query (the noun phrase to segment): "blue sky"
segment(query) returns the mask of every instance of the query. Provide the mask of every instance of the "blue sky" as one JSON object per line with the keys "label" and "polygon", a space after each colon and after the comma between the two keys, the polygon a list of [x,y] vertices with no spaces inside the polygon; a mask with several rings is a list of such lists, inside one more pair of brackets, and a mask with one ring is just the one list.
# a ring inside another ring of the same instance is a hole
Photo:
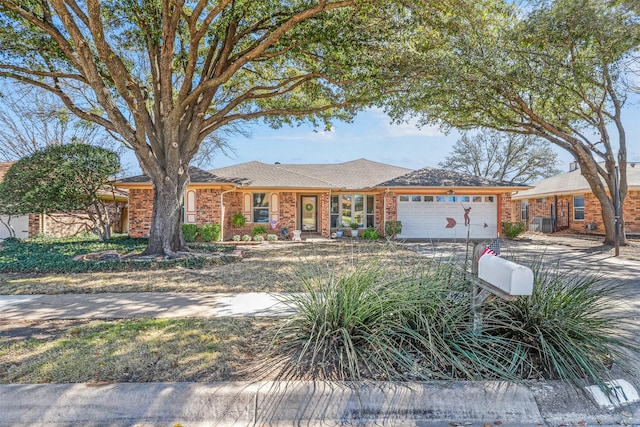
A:
{"label": "blue sky", "polygon": [[[206,169],[217,168],[257,160],[267,163],[337,163],[362,158],[412,169],[417,169],[428,166],[435,167],[447,156],[460,134],[454,131],[446,135],[435,127],[426,127],[418,128],[415,121],[399,124],[392,124],[390,119],[382,110],[372,109],[359,114],[352,123],[336,122],[330,132],[307,125],[274,129],[262,124],[255,124],[249,127],[250,137],[239,135],[229,138],[230,145],[234,151],[227,156],[219,154],[212,164],[207,165]],[[627,146],[630,160],[640,161],[640,127],[640,111],[637,104],[633,105],[628,104],[624,117],[627,133]],[[557,148],[561,171],[567,171],[572,158],[567,152]]]}

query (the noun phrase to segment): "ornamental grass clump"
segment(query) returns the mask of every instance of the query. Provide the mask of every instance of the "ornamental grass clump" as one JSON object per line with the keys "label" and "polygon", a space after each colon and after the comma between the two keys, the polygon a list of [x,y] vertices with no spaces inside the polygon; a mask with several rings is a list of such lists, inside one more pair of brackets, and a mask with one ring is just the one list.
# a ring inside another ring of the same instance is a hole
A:
{"label": "ornamental grass clump", "polygon": [[559,379],[578,385],[585,381],[602,386],[609,377],[610,368],[614,363],[624,367],[627,360],[625,348],[638,355],[638,349],[624,334],[632,326],[622,316],[615,313],[621,302],[621,286],[604,285],[597,275],[572,272],[561,272],[552,267],[545,267],[539,259],[531,265],[534,275],[533,295],[529,297],[520,297],[514,302],[496,301],[485,310],[485,333],[508,340],[509,346],[503,347],[501,352],[511,352],[517,349],[522,359],[518,367],[519,374],[522,378]]}
{"label": "ornamental grass clump", "polygon": [[447,264],[429,263],[429,269],[415,268],[393,276],[378,268],[376,260],[340,270],[329,270],[321,273],[318,268],[313,268],[300,275],[308,293],[289,296],[286,302],[297,309],[297,314],[285,322],[275,335],[272,349],[283,377],[342,380],[364,380],[447,379],[461,377],[480,378],[483,371],[491,368],[477,361],[489,359],[484,346],[477,344],[481,339],[472,335],[469,330],[468,292],[460,274]]}
{"label": "ornamental grass clump", "polygon": [[470,286],[454,263],[427,260],[421,265],[390,269],[375,258],[365,261],[356,261],[357,253],[352,253],[353,260],[350,265],[338,268],[322,262],[307,263],[298,274],[307,293],[287,296],[285,301],[296,309],[296,314],[285,320],[273,338],[269,365],[279,370],[281,378],[292,379],[359,380],[425,380],[436,379],[497,380],[560,379],[577,385],[585,382],[603,385],[613,364],[624,366],[627,353],[638,353],[633,344],[623,336],[628,323],[615,314],[617,287],[603,287],[596,277],[572,273],[561,273],[540,263],[534,264],[534,293],[510,302],[497,299],[484,305],[482,333],[474,331]]}

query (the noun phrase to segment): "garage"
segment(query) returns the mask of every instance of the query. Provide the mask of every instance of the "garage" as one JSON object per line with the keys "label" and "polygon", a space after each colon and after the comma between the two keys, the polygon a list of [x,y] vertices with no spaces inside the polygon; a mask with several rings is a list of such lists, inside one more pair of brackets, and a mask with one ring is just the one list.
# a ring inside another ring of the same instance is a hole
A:
{"label": "garage", "polygon": [[402,223],[402,233],[397,237],[404,238],[466,239],[468,230],[471,239],[488,239],[497,237],[497,226],[498,210],[497,195],[434,195],[400,194],[397,199],[397,217]]}

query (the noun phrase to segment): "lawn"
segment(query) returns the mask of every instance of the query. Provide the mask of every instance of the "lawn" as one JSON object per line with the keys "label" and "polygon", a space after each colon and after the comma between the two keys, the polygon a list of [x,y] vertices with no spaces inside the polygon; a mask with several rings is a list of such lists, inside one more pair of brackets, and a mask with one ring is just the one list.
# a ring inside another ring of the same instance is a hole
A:
{"label": "lawn", "polygon": [[0,334],[3,338],[0,347],[0,383],[58,383],[79,382],[92,383],[115,382],[211,381],[219,381],[242,378],[243,371],[256,360],[261,360],[260,355],[271,335],[265,336],[269,321],[242,319],[193,319],[171,320],[147,319],[146,320],[21,322],[12,324],[0,322]]}
{"label": "lawn", "polygon": [[[74,250],[62,245],[52,247],[68,248],[64,251],[52,249],[38,243],[37,250],[22,249],[22,256],[30,258],[21,262],[30,265],[49,264],[48,258],[55,256],[61,265],[70,266],[68,272],[60,273],[23,272],[12,270],[2,263],[9,256],[6,248],[0,252],[0,294],[44,294],[122,292],[271,292],[304,290],[301,283],[297,278],[301,266],[316,268],[329,265],[339,268],[376,257],[381,266],[387,267],[392,271],[405,265],[413,265],[426,262],[424,258],[412,251],[379,243],[365,243],[353,245],[346,242],[296,244],[286,243],[267,243],[250,247],[241,262],[214,262],[209,265],[182,265],[158,260],[152,265],[144,265],[137,269],[138,263],[125,269],[117,262],[101,263],[99,271],[75,272],[76,265],[87,261],[73,261],[72,258],[82,252],[77,244],[70,245]],[[84,247],[85,253],[100,250],[101,246],[95,243]],[[144,244],[139,244],[138,250],[143,250]],[[114,266],[116,271],[110,271],[109,265]],[[10,254],[16,254],[15,248]]]}

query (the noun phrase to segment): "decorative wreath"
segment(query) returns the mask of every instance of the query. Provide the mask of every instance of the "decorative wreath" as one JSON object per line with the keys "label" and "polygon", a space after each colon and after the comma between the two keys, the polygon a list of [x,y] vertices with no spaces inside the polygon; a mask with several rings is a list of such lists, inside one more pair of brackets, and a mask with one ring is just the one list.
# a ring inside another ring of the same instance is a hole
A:
{"label": "decorative wreath", "polygon": [[309,212],[310,212],[314,209],[313,204],[309,203],[308,202],[305,206],[305,210]]}

